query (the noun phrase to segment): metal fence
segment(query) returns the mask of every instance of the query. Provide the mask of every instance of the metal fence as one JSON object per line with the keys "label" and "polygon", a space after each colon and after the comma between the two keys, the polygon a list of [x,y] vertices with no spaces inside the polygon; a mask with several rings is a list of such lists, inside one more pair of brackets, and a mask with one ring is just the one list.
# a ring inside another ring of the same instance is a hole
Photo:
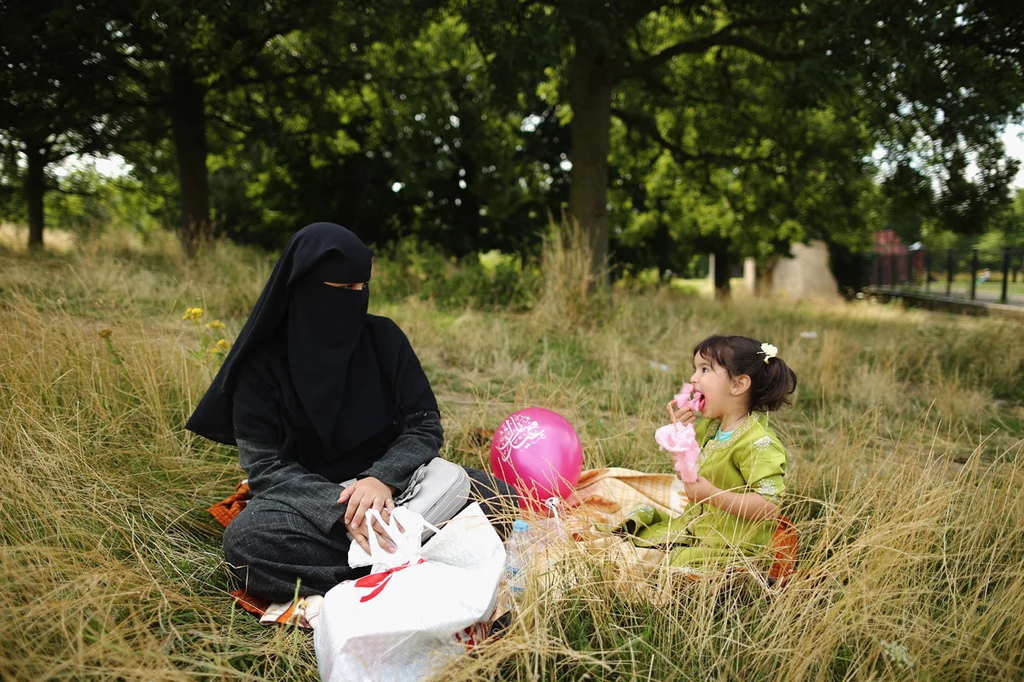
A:
{"label": "metal fence", "polygon": [[868,262],[867,282],[876,289],[896,289],[946,297],[1007,304],[1024,305],[1024,249],[1004,249],[1001,253],[981,252],[977,249],[960,251],[951,250],[935,253],[921,249],[887,254],[875,254]]}

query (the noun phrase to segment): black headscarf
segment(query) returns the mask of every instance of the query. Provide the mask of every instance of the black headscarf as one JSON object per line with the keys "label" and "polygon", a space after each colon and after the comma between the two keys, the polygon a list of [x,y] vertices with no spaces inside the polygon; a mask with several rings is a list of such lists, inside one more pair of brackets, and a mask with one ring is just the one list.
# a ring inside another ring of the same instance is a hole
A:
{"label": "black headscarf", "polygon": [[[369,282],[373,252],[352,232],[334,223],[314,223],[291,237],[225,362],[185,427],[218,442],[234,444],[237,437],[278,444],[283,457],[297,459],[316,471],[347,454],[399,424],[398,410],[438,410],[423,371],[403,372],[404,356],[414,357],[402,332],[388,319],[367,314],[369,287],[358,291],[328,286],[325,282],[346,283]],[[400,407],[396,392],[413,398],[403,400]]]}

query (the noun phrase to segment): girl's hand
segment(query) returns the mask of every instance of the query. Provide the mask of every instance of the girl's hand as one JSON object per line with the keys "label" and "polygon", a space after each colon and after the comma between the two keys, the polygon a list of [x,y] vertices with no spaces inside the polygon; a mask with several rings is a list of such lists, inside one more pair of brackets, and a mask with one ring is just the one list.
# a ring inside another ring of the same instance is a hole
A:
{"label": "girl's hand", "polygon": [[692,483],[683,482],[684,489],[688,498],[691,503],[699,504],[705,502],[722,491],[704,477],[698,476],[696,481]]}
{"label": "girl's hand", "polygon": [[666,405],[666,410],[670,418],[673,423],[680,423],[684,425],[695,423],[697,419],[696,413],[691,408],[677,408],[674,400],[670,400]]}

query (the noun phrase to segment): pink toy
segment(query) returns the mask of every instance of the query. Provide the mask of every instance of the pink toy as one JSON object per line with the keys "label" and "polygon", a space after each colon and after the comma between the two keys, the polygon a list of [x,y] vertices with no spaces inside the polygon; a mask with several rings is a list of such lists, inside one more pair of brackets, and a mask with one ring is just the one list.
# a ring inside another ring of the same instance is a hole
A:
{"label": "pink toy", "polygon": [[580,440],[572,426],[561,415],[543,408],[531,407],[510,415],[495,432],[490,449],[490,465],[496,476],[516,488],[520,495],[520,504],[525,508],[531,507],[539,511],[545,511],[544,501],[553,497],[564,499],[570,498],[582,471],[583,458]]}
{"label": "pink toy", "polygon": [[700,452],[700,448],[697,442],[693,425],[689,424],[672,423],[659,428],[655,433],[655,439],[659,446],[673,454],[674,466],[682,481],[692,483],[696,481],[698,474],[698,459]]}
{"label": "pink toy", "polygon": [[679,408],[688,408],[696,412],[703,411],[705,400],[703,394],[689,383],[684,383],[679,393],[675,396],[674,401]]}

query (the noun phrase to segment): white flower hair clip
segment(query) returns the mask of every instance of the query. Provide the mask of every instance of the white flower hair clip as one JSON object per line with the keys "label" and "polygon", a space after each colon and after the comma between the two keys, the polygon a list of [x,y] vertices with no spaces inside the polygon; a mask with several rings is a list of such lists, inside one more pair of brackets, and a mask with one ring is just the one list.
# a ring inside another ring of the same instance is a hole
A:
{"label": "white flower hair clip", "polygon": [[765,364],[768,364],[770,359],[775,358],[778,352],[778,348],[772,344],[766,343],[761,343],[761,353],[765,356],[764,360]]}

